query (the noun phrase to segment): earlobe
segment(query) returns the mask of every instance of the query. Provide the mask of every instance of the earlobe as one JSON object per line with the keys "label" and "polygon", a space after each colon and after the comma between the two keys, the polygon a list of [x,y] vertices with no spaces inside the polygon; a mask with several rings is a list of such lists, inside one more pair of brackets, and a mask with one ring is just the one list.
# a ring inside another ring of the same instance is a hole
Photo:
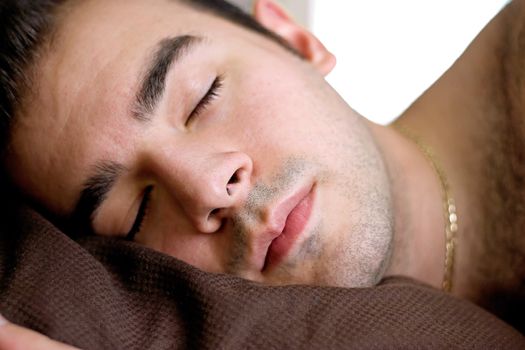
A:
{"label": "earlobe", "polygon": [[327,75],[334,67],[336,62],[335,58],[315,36],[307,30],[303,28],[298,24],[288,15],[284,9],[272,0],[256,0],[254,7],[254,16],[256,20],[266,28],[280,36],[306,59],[312,63],[323,75]]}

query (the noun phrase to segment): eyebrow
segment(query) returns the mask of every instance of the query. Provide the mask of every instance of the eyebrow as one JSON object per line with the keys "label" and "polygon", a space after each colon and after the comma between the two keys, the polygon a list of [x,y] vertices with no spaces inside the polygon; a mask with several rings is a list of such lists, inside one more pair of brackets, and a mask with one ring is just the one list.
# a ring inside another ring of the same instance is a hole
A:
{"label": "eyebrow", "polygon": [[92,221],[92,216],[101,205],[114,185],[117,180],[126,169],[123,165],[116,162],[106,161],[96,165],[93,173],[85,182],[80,197],[70,218],[70,223],[71,229],[83,231],[81,232],[72,232],[72,234],[93,234]]}
{"label": "eyebrow", "polygon": [[[190,35],[182,35],[163,39],[156,45],[152,58],[148,64],[132,104],[131,115],[134,119],[143,122],[149,121],[164,93],[167,76],[171,68],[194,48],[198,43],[202,42],[202,38]],[[84,182],[79,199],[70,217],[68,227],[76,231],[83,231],[79,234],[93,234],[92,221],[94,214],[104,201],[118,179],[126,169],[122,164],[111,161],[105,161],[95,165],[92,175]]]}
{"label": "eyebrow", "polygon": [[202,38],[190,35],[182,35],[161,40],[157,45],[152,59],[147,70],[142,80],[131,109],[131,113],[134,118],[140,121],[149,121],[164,93],[165,89],[167,75],[173,65],[190,52],[198,43],[202,42]]}

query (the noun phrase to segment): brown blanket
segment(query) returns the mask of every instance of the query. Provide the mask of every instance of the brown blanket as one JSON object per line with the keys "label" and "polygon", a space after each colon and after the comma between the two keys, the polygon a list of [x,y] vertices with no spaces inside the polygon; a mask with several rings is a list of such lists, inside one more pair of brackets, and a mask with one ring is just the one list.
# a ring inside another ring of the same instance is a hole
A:
{"label": "brown blanket", "polygon": [[92,237],[76,242],[67,237],[35,213],[27,209],[9,211],[0,221],[0,311],[10,320],[32,328],[61,341],[86,349],[166,349],[189,348],[230,349],[351,349],[434,348],[443,349],[462,348],[525,349],[525,340],[521,334],[486,312],[467,302],[453,298],[431,288],[402,279],[389,279],[378,287],[367,289],[351,289],[303,286],[273,287],[264,286],[233,277],[205,273],[172,258],[126,242]]}

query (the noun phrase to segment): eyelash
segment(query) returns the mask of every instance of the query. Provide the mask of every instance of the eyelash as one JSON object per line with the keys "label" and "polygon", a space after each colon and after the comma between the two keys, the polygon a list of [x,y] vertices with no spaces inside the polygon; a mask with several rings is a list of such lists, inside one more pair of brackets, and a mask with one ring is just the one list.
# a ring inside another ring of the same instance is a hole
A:
{"label": "eyelash", "polygon": [[[219,92],[223,85],[224,76],[217,76],[207,92],[192,111],[186,123],[188,123],[191,119],[200,115],[213,100],[219,97]],[[141,230],[143,222],[147,215],[153,187],[149,185],[146,189],[142,200],[134,223],[131,229],[125,238],[130,241],[133,241],[137,234],[139,234]]]}
{"label": "eyelash", "polygon": [[136,235],[140,233],[144,220],[148,213],[149,205],[153,188],[153,186],[148,186],[145,190],[135,221],[131,229],[127,235],[125,240],[133,241]]}
{"label": "eyelash", "polygon": [[187,125],[193,118],[197,117],[207,108],[210,103],[220,95],[219,92],[223,86],[224,77],[220,75],[216,77],[209,89],[202,99],[198,103],[190,114],[186,122]]}

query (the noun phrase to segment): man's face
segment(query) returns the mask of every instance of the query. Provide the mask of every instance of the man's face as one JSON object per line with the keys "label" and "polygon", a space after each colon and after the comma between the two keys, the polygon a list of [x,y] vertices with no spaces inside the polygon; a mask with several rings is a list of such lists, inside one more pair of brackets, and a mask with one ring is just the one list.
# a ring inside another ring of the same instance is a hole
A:
{"label": "man's face", "polygon": [[[92,229],[99,235],[134,237],[135,241],[183,260],[206,271],[232,273],[248,279],[271,283],[309,283],[354,286],[370,285],[378,281],[388,263],[393,229],[390,206],[389,187],[382,160],[362,119],[326,84],[322,75],[308,61],[299,59],[268,39],[209,14],[202,13],[173,1],[116,0],[83,2],[66,11],[57,34],[38,65],[35,93],[14,128],[9,166],[19,186],[51,212],[62,217],[71,217],[76,209],[83,215],[92,210]],[[87,184],[82,205],[77,205]]]}

